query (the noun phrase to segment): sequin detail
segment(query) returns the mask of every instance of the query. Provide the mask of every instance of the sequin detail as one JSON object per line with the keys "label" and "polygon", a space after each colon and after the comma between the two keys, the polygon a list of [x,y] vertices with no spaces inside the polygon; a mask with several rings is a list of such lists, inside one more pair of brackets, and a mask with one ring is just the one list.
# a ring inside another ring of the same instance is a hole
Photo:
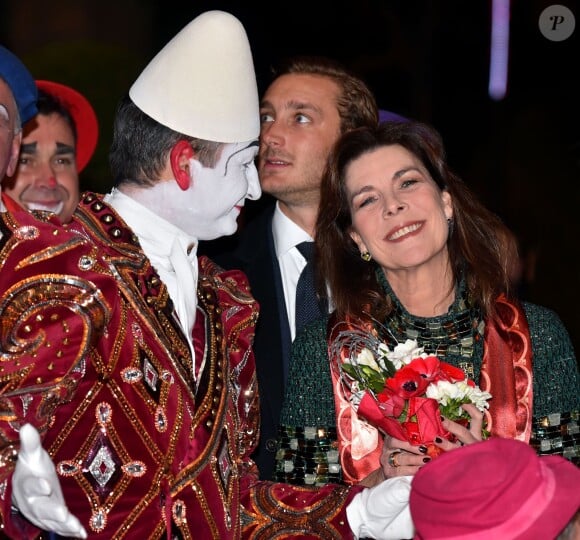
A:
{"label": "sequin detail", "polygon": [[530,445],[535,448],[536,452],[541,455],[549,455],[551,454],[562,455],[580,467],[580,411],[573,411],[567,413],[557,414],[553,414],[533,420],[532,427],[532,433]]}
{"label": "sequin detail", "polygon": [[329,483],[342,483],[342,470],[339,460],[336,427],[303,427],[279,426],[279,445],[276,457],[276,463],[275,480],[292,484],[321,485]]}

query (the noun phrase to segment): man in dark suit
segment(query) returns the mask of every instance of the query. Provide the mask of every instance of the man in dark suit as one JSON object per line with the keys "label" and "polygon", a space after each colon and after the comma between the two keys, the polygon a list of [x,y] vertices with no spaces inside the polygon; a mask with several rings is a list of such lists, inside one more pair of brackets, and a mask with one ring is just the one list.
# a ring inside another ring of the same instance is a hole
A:
{"label": "man in dark suit", "polygon": [[267,198],[273,200],[259,215],[247,221],[240,234],[239,241],[233,251],[211,254],[223,267],[242,269],[248,277],[253,295],[261,305],[254,344],[260,395],[261,415],[260,444],[254,455],[262,479],[272,479],[274,473],[277,431],[292,343],[297,332],[295,322],[297,281],[307,262],[295,246],[306,241],[313,241],[320,197],[320,186],[328,154],[341,133],[358,126],[378,123],[379,113],[375,99],[364,82],[350,73],[342,66],[326,58],[292,58],[274,72],[274,78],[265,92],[260,105],[261,127],[258,166],[261,187]]}

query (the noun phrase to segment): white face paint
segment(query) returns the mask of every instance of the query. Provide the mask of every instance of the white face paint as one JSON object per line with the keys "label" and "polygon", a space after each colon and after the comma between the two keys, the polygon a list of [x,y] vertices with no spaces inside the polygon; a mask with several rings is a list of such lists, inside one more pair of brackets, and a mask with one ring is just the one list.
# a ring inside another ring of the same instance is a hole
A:
{"label": "white face paint", "polygon": [[185,224],[174,224],[201,240],[209,240],[233,234],[237,229],[237,219],[246,199],[256,200],[262,195],[255,160],[259,148],[257,140],[249,143],[228,143],[222,149],[221,156],[214,169],[204,167],[195,159],[190,160],[191,187],[181,195]]}
{"label": "white face paint", "polygon": [[256,167],[254,162],[258,149],[258,140],[244,143],[228,143],[223,146],[220,158],[214,168],[203,167],[196,159],[189,160],[191,181],[190,186],[185,192],[180,188],[175,180],[160,182],[153,187],[130,195],[166,220],[198,240],[209,240],[233,234],[237,228],[237,219],[246,199],[256,200],[262,195]]}

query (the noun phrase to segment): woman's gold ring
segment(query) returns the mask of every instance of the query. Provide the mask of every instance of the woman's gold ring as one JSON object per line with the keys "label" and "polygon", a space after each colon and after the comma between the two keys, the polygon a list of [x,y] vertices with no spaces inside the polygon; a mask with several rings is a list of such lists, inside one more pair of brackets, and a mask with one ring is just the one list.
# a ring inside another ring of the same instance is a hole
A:
{"label": "woman's gold ring", "polygon": [[399,467],[400,465],[397,460],[397,455],[401,453],[401,450],[396,450],[392,452],[391,452],[388,459],[388,463],[390,467],[395,468]]}

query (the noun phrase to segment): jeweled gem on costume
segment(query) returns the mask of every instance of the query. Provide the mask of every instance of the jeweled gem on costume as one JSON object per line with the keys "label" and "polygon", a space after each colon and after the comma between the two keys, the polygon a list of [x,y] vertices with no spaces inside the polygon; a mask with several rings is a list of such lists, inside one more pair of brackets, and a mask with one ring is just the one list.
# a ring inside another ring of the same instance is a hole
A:
{"label": "jeweled gem on costume", "polygon": [[77,474],[80,470],[80,469],[77,463],[73,461],[67,460],[68,461],[63,461],[59,463],[56,467],[59,475],[64,476],[73,476]]}
{"label": "jeweled gem on costume", "polygon": [[102,426],[104,426],[110,421],[112,412],[111,406],[107,403],[103,402],[97,405],[96,412],[96,419],[98,423]]}
{"label": "jeweled gem on costume", "polygon": [[147,469],[144,463],[140,461],[135,461],[122,466],[123,472],[128,475],[134,477],[140,477],[144,475]]}
{"label": "jeweled gem on costume", "polygon": [[161,407],[157,407],[156,414],[156,420],[157,430],[160,432],[165,432],[167,428],[167,419],[164,411]]}
{"label": "jeweled gem on costume", "polygon": [[107,521],[106,513],[104,509],[99,509],[94,512],[90,520],[90,526],[93,531],[97,532],[101,532],[105,528]]}
{"label": "jeweled gem on costume", "polygon": [[31,240],[36,238],[39,236],[39,232],[38,228],[31,226],[24,226],[19,228],[15,231],[14,236],[19,240]]}
{"label": "jeweled gem on costume", "polygon": [[142,373],[139,369],[135,368],[124,368],[121,373],[122,379],[129,384],[133,384],[137,382],[142,379]]}
{"label": "jeweled gem on costume", "polygon": [[89,467],[89,470],[94,478],[101,487],[105,486],[115,472],[115,463],[112,457],[109,449],[105,447],[101,447],[94,458]]}
{"label": "jeweled gem on costume", "polygon": [[87,271],[88,270],[89,270],[95,265],[96,261],[94,258],[87,256],[81,256],[78,263],[79,269]]}
{"label": "jeweled gem on costume", "polygon": [[143,365],[143,371],[145,380],[149,386],[153,391],[157,391],[158,374],[155,368],[151,363],[148,358],[144,358]]}

